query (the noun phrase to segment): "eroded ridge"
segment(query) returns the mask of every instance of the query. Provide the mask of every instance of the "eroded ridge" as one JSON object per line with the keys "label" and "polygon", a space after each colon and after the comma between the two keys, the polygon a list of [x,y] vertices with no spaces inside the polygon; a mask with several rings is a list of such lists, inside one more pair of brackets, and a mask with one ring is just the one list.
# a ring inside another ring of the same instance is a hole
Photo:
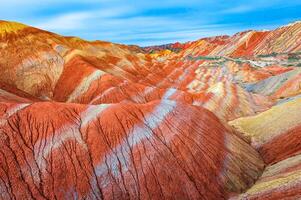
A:
{"label": "eroded ridge", "polygon": [[[168,199],[174,198],[209,199],[218,199],[225,198],[231,193],[238,193],[252,185],[260,174],[264,165],[258,153],[254,150],[244,141],[222,125],[216,116],[204,109],[188,106],[172,101],[158,101],[150,103],[138,105],[130,103],[106,104],[91,106],[51,103],[35,103],[22,108],[15,112],[7,118],[7,122],[1,128],[0,186],[2,199],[71,199],[75,198],[86,199]],[[16,105],[1,104],[1,109],[10,109]],[[39,112],[46,109],[48,112]]]}

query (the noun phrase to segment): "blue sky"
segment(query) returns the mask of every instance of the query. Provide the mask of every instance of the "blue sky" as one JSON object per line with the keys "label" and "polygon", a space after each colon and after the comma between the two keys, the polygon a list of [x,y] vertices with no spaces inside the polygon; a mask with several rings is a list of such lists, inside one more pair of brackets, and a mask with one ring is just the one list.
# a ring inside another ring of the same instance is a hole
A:
{"label": "blue sky", "polygon": [[227,0],[117,0],[0,0],[0,19],[6,20],[17,21],[51,31],[64,35],[69,35],[78,36],[90,40],[96,40],[96,39],[128,44],[137,44],[143,46],[168,43],[178,41],[182,42],[186,41],[195,40],[203,37],[226,34],[230,35],[240,31],[252,29],[260,30],[265,29],[272,29],[277,27],[301,19],[301,0],[257,0],[253,1],[249,0],[241,0],[237,1]]}

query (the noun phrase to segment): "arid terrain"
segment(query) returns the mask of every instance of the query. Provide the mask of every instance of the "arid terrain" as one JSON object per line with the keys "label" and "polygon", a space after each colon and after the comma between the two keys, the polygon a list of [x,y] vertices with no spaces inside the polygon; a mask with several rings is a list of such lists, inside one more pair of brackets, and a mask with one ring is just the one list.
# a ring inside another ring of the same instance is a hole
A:
{"label": "arid terrain", "polygon": [[15,22],[0,21],[0,200],[35,199],[202,199],[206,200],[227,199],[301,199],[301,22],[297,22],[269,31],[246,31],[230,36],[219,36],[188,42],[146,47],[117,44],[103,41],[86,41],[76,37],[66,37]]}

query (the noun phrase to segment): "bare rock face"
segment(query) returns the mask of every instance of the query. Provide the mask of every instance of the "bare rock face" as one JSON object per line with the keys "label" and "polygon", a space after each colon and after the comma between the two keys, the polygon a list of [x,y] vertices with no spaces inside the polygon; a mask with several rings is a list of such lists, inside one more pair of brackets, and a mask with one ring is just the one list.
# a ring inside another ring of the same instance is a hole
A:
{"label": "bare rock face", "polygon": [[212,113],[204,109],[185,105],[172,101],[155,101],[151,103],[138,105],[132,103],[106,104],[91,106],[51,103],[37,103],[21,106],[17,104],[11,105],[1,105],[1,109],[11,112],[10,116],[2,117],[5,122],[1,129],[1,178],[2,198],[14,197],[18,199],[28,199],[32,198],[43,199],[60,199],[77,197],[81,199],[87,198],[92,199],[139,199],[185,198],[200,199],[217,199],[226,198],[228,194],[242,191],[254,183],[262,171],[264,165],[258,153],[245,142],[222,125]]}
{"label": "bare rock face", "polygon": [[300,127],[300,95],[300,35],[301,27],[299,22],[274,30],[261,32],[249,31],[229,36],[219,36],[182,44],[178,43],[144,48],[99,41],[90,42],[74,37],[65,37],[14,22],[0,21],[0,199],[191,199],[300,199],[301,164]]}

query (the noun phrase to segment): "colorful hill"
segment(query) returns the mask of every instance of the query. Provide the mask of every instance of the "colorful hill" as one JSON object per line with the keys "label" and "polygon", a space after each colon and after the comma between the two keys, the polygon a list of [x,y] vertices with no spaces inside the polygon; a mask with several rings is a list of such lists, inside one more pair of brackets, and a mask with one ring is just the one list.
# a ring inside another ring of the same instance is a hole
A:
{"label": "colorful hill", "polygon": [[289,53],[299,53],[301,50],[300,42],[301,36],[300,37],[301,29],[301,20],[296,22],[276,29],[271,31],[254,31],[252,30],[239,33],[232,36],[221,36],[208,38],[204,38],[199,40],[181,44],[181,43],[150,47],[144,48],[148,52],[160,51],[163,49],[168,49],[172,50],[177,51],[183,56],[191,55],[194,56],[227,56],[235,58],[244,57],[265,56],[276,54]]}
{"label": "colorful hill", "polygon": [[86,41],[76,37],[66,37],[15,22],[0,21],[0,199],[209,199],[297,199],[301,197],[300,179],[301,127],[300,115],[301,79],[301,23],[297,22],[271,31],[248,31],[229,36],[206,38],[182,44],[178,43],[144,48],[100,41]]}

